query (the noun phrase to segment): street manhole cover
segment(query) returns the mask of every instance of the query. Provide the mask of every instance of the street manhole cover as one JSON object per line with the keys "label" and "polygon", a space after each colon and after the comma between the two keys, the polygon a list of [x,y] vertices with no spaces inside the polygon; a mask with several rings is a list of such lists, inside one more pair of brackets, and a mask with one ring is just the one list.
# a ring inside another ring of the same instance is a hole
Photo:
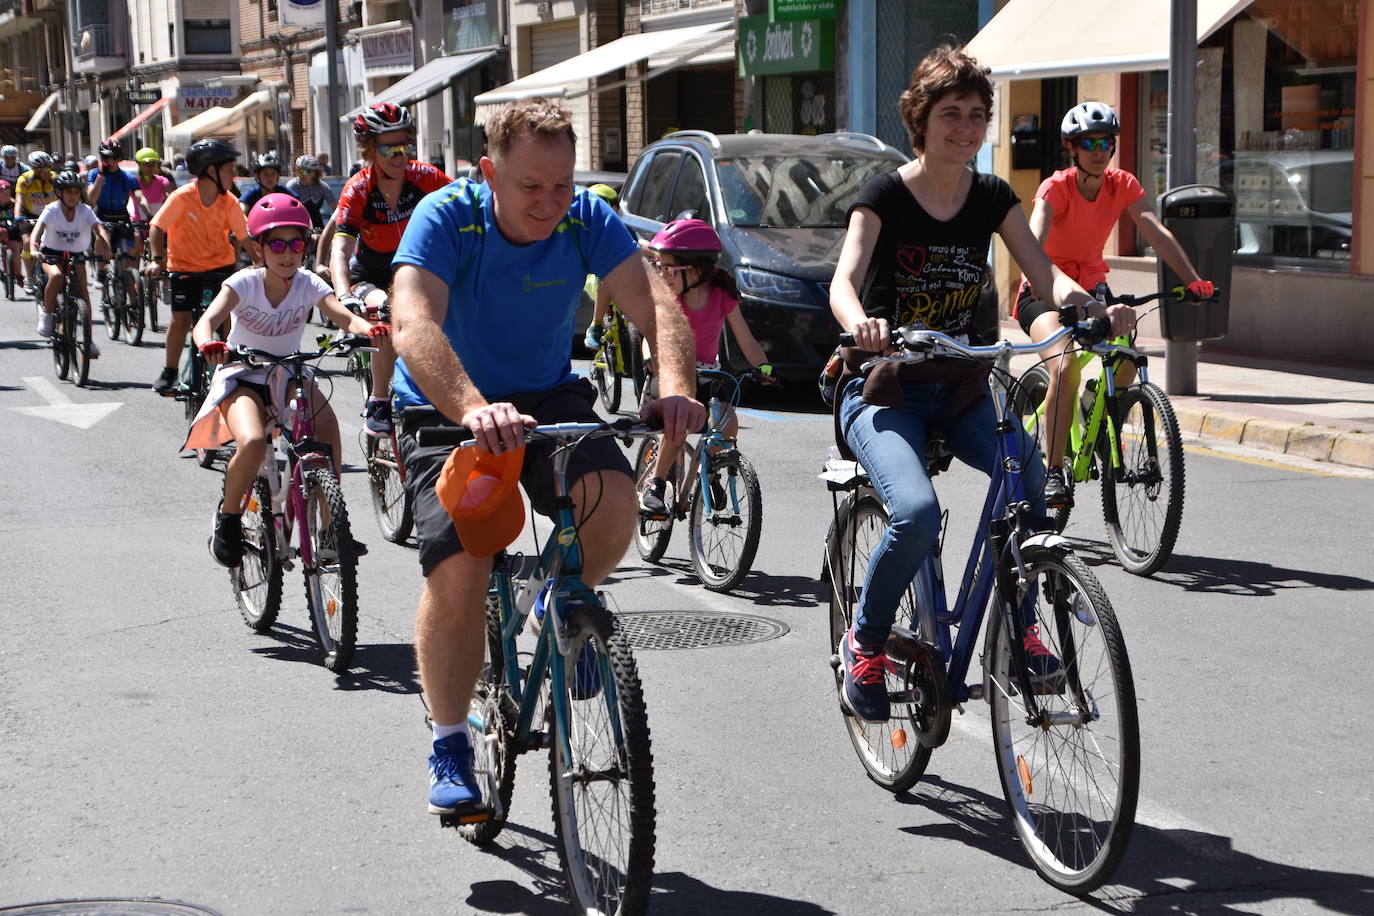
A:
{"label": "street manhole cover", "polygon": [[688,649],[756,643],[777,638],[789,632],[788,626],[776,620],[748,615],[676,611],[663,612],[621,612],[617,617],[633,648],[649,650],[664,649]]}
{"label": "street manhole cover", "polygon": [[153,899],[83,899],[79,900],[60,900],[0,908],[0,916],[219,916],[218,912],[196,905]]}

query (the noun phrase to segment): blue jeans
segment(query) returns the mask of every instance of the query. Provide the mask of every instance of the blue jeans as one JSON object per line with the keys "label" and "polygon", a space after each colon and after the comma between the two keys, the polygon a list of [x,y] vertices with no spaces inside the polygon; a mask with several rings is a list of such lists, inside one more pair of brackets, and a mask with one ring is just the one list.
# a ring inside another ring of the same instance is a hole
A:
{"label": "blue jeans", "polygon": [[[867,473],[889,512],[890,524],[872,555],[855,623],[860,644],[883,645],[895,620],[897,605],[940,535],[940,502],[925,469],[925,446],[927,427],[933,424],[943,430],[950,452],[962,462],[991,475],[998,456],[995,409],[990,394],[956,417],[949,409],[957,386],[933,383],[903,383],[904,404],[900,407],[876,407],[862,402],[863,378],[850,379],[843,388],[840,421],[845,440]],[[1024,491],[1036,514],[1044,515],[1044,466],[1035,444],[1022,429],[1020,445]]]}

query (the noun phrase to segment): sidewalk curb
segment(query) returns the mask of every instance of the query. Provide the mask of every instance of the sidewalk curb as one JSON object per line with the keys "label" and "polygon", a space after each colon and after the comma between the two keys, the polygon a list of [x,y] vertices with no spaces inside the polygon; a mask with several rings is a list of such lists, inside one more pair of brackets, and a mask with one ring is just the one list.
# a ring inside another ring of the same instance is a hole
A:
{"label": "sidewalk curb", "polygon": [[1339,429],[1252,417],[1237,413],[1202,409],[1185,405],[1173,404],[1183,436],[1276,452],[1336,464],[1374,470],[1374,434],[1343,431]]}

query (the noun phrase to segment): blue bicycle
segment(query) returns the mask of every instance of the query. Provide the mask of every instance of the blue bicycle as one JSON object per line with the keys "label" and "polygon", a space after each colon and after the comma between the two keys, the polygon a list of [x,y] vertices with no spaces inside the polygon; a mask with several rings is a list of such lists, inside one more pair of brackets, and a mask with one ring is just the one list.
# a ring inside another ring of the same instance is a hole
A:
{"label": "blue bicycle", "polygon": [[[948,739],[952,711],[975,699],[989,703],[999,776],[1017,834],[1040,875],[1058,888],[1082,895],[1107,881],[1124,855],[1134,821],[1140,773],[1138,724],[1134,688],[1124,640],[1110,602],[1097,580],[1047,520],[1034,518],[1021,475],[1020,425],[1007,406],[1012,354],[1043,351],[1068,335],[1090,343],[1105,337],[1105,323],[1087,322],[1063,329],[1040,344],[973,347],[936,332],[903,328],[893,334],[898,353],[875,360],[915,362],[939,355],[991,363],[990,388],[996,407],[999,454],[956,600],[948,604],[941,559],[942,536],[903,597],[888,644],[887,684],[893,715],[886,723],[868,723],[845,712],[846,730],[870,779],[894,793],[907,791],[921,778],[933,751]],[[835,516],[826,540],[822,577],[830,584],[830,646],[838,690],[843,688],[838,645],[851,626],[870,559],[889,522],[886,508],[857,462],[832,457],[821,476],[831,490]],[[1058,675],[1036,680],[1029,668],[1021,634],[1037,623],[1041,640],[1063,663]],[[931,476],[948,465],[950,456],[934,434],[926,444]],[[965,681],[977,653],[983,670],[972,683]]]}
{"label": "blue bicycle", "polygon": [[[656,818],[650,734],[640,682],[630,645],[602,598],[579,579],[582,565],[578,529],[568,497],[566,469],[573,450],[586,439],[611,436],[624,440],[655,435],[654,429],[626,417],[613,423],[568,423],[538,426],[526,432],[529,441],[557,441],[552,457],[559,507],[551,533],[537,559],[497,553],[488,586],[486,657],[467,719],[475,748],[475,772],[482,785],[483,811],[441,819],[476,845],[489,844],[504,828],[512,795],[517,755],[547,748],[557,848],[575,913],[632,915],[646,912],[652,875]],[[416,438],[424,446],[460,443],[470,435],[460,427],[421,427]],[[535,644],[530,652],[518,653],[517,638],[533,610]]]}

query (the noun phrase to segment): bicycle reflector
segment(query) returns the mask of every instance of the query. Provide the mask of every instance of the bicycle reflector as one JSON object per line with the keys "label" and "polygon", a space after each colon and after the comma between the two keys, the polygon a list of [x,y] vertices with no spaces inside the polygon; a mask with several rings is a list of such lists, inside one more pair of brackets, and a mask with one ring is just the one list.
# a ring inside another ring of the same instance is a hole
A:
{"label": "bicycle reflector", "polygon": [[517,487],[524,458],[524,447],[494,455],[478,447],[455,448],[447,459],[435,485],[436,494],[453,522],[464,550],[474,557],[492,556],[514,541],[524,526],[524,507]]}

